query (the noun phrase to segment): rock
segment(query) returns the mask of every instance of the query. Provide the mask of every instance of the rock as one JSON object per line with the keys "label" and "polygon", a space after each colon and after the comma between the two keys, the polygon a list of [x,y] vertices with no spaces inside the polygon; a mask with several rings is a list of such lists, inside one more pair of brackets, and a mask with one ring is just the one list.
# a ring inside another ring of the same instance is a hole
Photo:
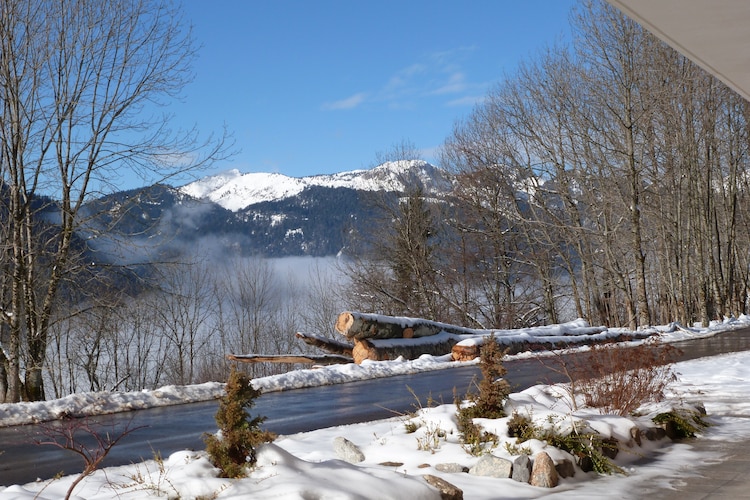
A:
{"label": "rock", "polygon": [[631,439],[639,446],[641,446],[642,445],[641,432],[640,428],[636,427],[632,427],[629,432],[630,432]]}
{"label": "rock", "polygon": [[644,434],[647,440],[651,441],[655,441],[663,439],[667,436],[665,429],[658,427],[651,427],[646,430]]}
{"label": "rock", "polygon": [[611,459],[615,459],[619,452],[618,440],[612,436],[611,438],[603,439],[602,442],[603,445],[601,451],[604,456]]}
{"label": "rock", "polygon": [[594,470],[594,463],[592,458],[588,455],[584,454],[581,454],[577,457],[578,465],[583,472],[590,472]]}
{"label": "rock", "polygon": [[403,462],[387,461],[386,462],[382,462],[377,465],[379,465],[389,467],[399,467],[403,466]]}
{"label": "rock", "polygon": [[553,462],[551,458],[546,452],[542,451],[535,456],[532,469],[530,484],[533,486],[549,488],[555,488],[559,483],[559,476],[556,470]]}
{"label": "rock", "polygon": [[566,478],[575,476],[575,466],[572,461],[568,459],[563,459],[560,463],[555,465],[555,469],[561,478]]}
{"label": "rock", "polygon": [[499,478],[510,478],[512,470],[512,463],[508,460],[488,454],[481,457],[479,461],[469,470],[469,474],[480,476]]}
{"label": "rock", "polygon": [[423,477],[427,483],[436,488],[440,491],[441,497],[442,500],[463,500],[463,491],[459,488],[447,481],[434,475],[424,475]]}
{"label": "rock", "polygon": [[435,469],[441,472],[448,473],[465,473],[469,471],[469,468],[460,464],[456,463],[440,463],[435,466]]}
{"label": "rock", "polygon": [[692,407],[698,412],[700,416],[707,416],[707,411],[706,413],[705,405],[702,403],[697,403]]}
{"label": "rock", "polygon": [[358,463],[364,461],[365,456],[357,446],[347,439],[343,437],[336,437],[333,444],[336,455],[341,459],[352,464]]}
{"label": "rock", "polygon": [[532,467],[531,461],[528,455],[521,455],[513,461],[512,468],[512,479],[519,482],[524,483],[529,483],[531,477],[531,473]]}

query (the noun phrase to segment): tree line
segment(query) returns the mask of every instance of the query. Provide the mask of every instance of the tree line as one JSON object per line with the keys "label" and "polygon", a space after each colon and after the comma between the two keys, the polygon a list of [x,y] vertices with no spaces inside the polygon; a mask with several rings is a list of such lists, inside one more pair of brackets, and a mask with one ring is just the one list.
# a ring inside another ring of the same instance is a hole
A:
{"label": "tree line", "polygon": [[748,179],[749,109],[748,102],[605,2],[583,2],[571,17],[574,36],[571,45],[551,47],[496,85],[465,119],[458,122],[442,147],[441,166],[454,173],[454,190],[442,200],[430,200],[416,187],[399,200],[378,204],[382,217],[378,229],[360,236],[359,247],[364,253],[350,269],[360,307],[486,328],[522,327],[581,316],[596,324],[634,328],[677,321],[688,325],[746,313],[748,285],[748,232],[750,221]]}

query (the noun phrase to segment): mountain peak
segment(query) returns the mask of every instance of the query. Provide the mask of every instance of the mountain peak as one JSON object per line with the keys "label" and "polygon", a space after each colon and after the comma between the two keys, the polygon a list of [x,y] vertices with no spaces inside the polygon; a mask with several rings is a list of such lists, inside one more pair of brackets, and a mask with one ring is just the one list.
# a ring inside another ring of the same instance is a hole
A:
{"label": "mountain peak", "polygon": [[420,183],[426,191],[443,190],[450,184],[445,173],[423,160],[402,160],[383,163],[369,170],[358,170],[325,175],[317,175],[297,178],[275,173],[242,173],[235,169],[209,176],[186,185],[179,189],[182,193],[198,199],[207,199],[229,210],[236,212],[256,203],[283,199],[296,196],[308,187],[317,186],[336,188],[347,188],[364,191],[387,191],[404,192],[411,184]]}

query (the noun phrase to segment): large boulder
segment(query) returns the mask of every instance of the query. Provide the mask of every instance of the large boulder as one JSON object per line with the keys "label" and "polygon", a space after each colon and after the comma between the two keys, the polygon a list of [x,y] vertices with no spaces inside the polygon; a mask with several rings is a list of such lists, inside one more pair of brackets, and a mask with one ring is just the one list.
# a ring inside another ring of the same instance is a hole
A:
{"label": "large boulder", "polygon": [[533,486],[548,488],[555,488],[559,483],[559,475],[551,458],[546,452],[542,451],[537,454],[534,459],[533,464],[530,483]]}

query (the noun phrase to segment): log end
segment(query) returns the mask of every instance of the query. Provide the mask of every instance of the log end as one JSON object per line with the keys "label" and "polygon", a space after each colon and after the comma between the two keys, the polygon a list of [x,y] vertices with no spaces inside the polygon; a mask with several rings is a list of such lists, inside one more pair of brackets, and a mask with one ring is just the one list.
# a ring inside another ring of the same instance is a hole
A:
{"label": "log end", "polygon": [[340,333],[347,335],[350,329],[354,322],[354,316],[349,312],[343,312],[339,314],[335,323],[335,330]]}
{"label": "log end", "polygon": [[367,359],[375,361],[380,361],[387,360],[388,356],[380,353],[371,343],[366,340],[357,340],[352,350],[352,355],[355,363],[360,364]]}
{"label": "log end", "polygon": [[480,356],[480,346],[475,344],[469,345],[463,345],[457,344],[452,347],[451,353],[453,361],[470,361]]}

